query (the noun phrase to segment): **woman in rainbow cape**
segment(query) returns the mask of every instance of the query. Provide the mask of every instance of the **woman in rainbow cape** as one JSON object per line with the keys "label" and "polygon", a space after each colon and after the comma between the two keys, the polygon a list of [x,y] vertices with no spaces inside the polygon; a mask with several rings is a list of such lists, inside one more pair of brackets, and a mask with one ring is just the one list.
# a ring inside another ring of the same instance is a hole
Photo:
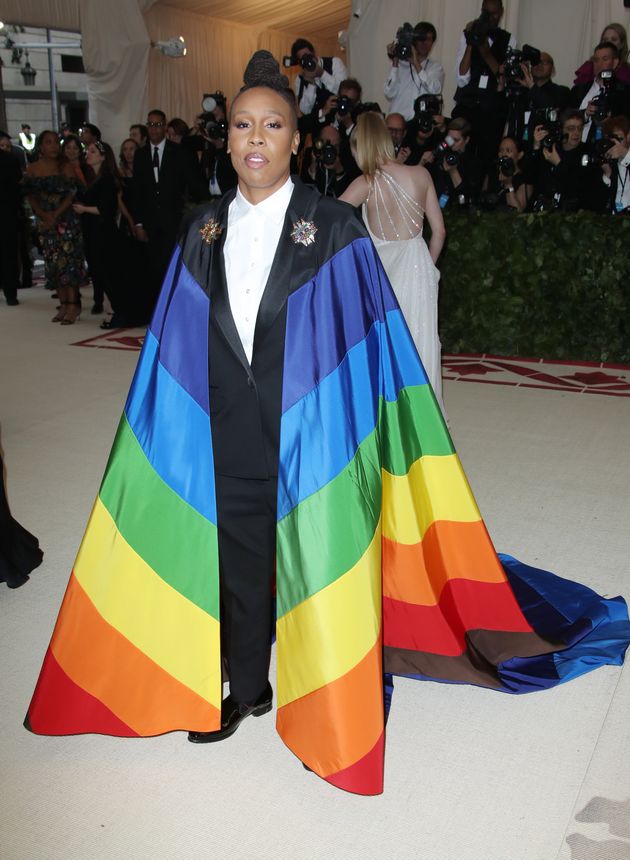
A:
{"label": "woman in rainbow cape", "polygon": [[[279,448],[275,523],[276,559],[277,730],[288,748],[312,771],[336,787],[368,796],[383,791],[385,725],[393,675],[452,683],[467,683],[510,694],[547,689],[604,664],[621,664],[630,638],[627,608],[622,598],[603,599],[587,588],[495,552],[405,322],[366,229],[349,206],[326,198],[294,181],[269,278],[261,301],[250,371],[256,384],[258,354],[274,348],[279,356]],[[79,551],[25,725],[38,734],[98,733],[135,737],[187,730],[193,739],[221,733],[227,699],[222,702],[222,616],[215,464],[220,453],[213,451],[213,350],[208,338],[215,319],[229,319],[223,255],[235,191],[195,212],[174,255],[145,342],[104,477]],[[251,77],[231,108],[230,139],[241,194],[247,197],[255,186],[263,203],[286,187],[295,135],[295,110],[275,72]],[[268,711],[268,699],[236,717]],[[257,152],[250,168],[241,152]]]}

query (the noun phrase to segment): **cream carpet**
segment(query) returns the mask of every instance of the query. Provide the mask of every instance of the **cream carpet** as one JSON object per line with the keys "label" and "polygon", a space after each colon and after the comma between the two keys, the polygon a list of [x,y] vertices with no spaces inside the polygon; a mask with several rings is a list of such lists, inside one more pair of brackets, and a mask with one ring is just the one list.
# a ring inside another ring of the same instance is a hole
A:
{"label": "cream carpet", "polygon": [[[100,334],[95,316],[65,328],[49,323],[55,304],[42,289],[21,291],[19,308],[0,303],[0,423],[13,514],[39,537],[46,558],[25,586],[13,592],[0,585],[1,714],[0,755],[0,857],[5,860],[235,860],[286,858],[297,860],[613,860],[630,859],[630,670],[608,667],[554,690],[531,696],[513,697],[473,688],[398,680],[388,729],[385,794],[371,799],[341,793],[305,771],[275,734],[273,717],[247,721],[226,743],[200,748],[189,744],[182,732],[143,741],[102,737],[43,738],[21,728],[78,545],[100,481],[138,353],[69,345]],[[445,399],[456,444],[497,549],[590,585],[606,595],[629,594],[630,399],[498,385],[445,382]]]}

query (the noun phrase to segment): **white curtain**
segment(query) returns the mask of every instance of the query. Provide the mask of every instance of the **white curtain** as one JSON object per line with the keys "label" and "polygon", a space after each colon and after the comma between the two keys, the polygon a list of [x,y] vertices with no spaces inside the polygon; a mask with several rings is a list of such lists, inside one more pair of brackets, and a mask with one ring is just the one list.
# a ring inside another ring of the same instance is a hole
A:
{"label": "white curtain", "polygon": [[83,58],[88,80],[88,89],[90,108],[90,119],[101,129],[104,140],[111,144],[117,154],[120,143],[128,136],[129,125],[145,117],[148,103],[148,60],[151,49],[147,30],[140,10],[136,3],[130,3],[126,0],[108,0],[107,4],[99,0],[81,0],[81,23]]}
{"label": "white curtain", "polygon": [[[383,87],[391,67],[384,48],[393,38],[398,27],[406,20],[413,24],[421,20],[432,21],[438,32],[438,39],[431,55],[445,66],[446,78],[444,90],[445,110],[450,111],[455,90],[455,62],[459,38],[466,23],[479,15],[482,0],[388,0],[387,4],[380,0],[353,0],[353,14],[349,29],[349,52],[352,74],[362,82],[365,99],[377,101],[387,111],[387,101],[383,95]],[[589,57],[605,26],[612,22],[621,23],[630,31],[630,10],[624,8],[621,0],[504,0],[505,12],[502,25],[515,35],[519,46],[526,42],[553,55],[556,65],[556,83],[572,86],[575,70]]]}
{"label": "white curtain", "polygon": [[[271,30],[260,30],[253,27],[183,11],[159,2],[144,15],[152,42],[176,35],[183,35],[189,51],[186,57],[175,59],[167,58],[152,50],[149,62],[149,106],[164,110],[170,118],[178,116],[190,124],[201,109],[200,103],[203,92],[222,90],[230,101],[243,84],[243,73],[248,60],[256,50],[263,49],[271,51],[279,62],[289,53],[292,42],[301,35],[312,39],[307,26],[302,34]],[[316,41],[317,50],[321,55],[338,54],[335,43]],[[291,79],[297,70],[291,69],[285,71]]]}

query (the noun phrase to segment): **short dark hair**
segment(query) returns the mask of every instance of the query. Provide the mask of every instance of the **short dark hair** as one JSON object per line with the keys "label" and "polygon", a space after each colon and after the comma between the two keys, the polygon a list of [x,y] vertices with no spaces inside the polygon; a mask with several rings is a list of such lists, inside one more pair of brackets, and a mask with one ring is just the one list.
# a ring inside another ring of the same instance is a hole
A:
{"label": "short dark hair", "polygon": [[11,140],[10,135],[5,131],[4,130],[0,130],[0,139],[7,139]]}
{"label": "short dark hair", "polygon": [[458,117],[453,119],[448,123],[447,130],[451,131],[455,130],[461,133],[463,137],[470,138],[472,128],[470,123],[463,117]]}
{"label": "short dark hair", "polygon": [[568,108],[561,113],[559,118],[562,125],[571,120],[579,120],[583,125],[585,121],[583,111],[575,108]]}
{"label": "short dark hair", "polygon": [[141,123],[138,123],[130,125],[129,130],[130,132],[136,128],[140,130],[140,136],[144,139],[148,139],[148,129],[146,125]]}
{"label": "short dark hair", "polygon": [[606,41],[605,42],[601,42],[595,47],[594,52],[601,50],[607,49],[612,50],[613,54],[616,59],[619,59],[619,51],[617,47],[612,42]]}
{"label": "short dark hair", "polygon": [[297,63],[297,52],[303,49],[303,48],[307,48],[310,52],[314,54],[315,50],[313,44],[305,38],[299,38],[292,44],[290,53],[293,64]]}
{"label": "short dark hair", "polygon": [[619,115],[610,117],[604,121],[601,126],[605,135],[609,136],[616,130],[622,131],[626,136],[630,131],[630,118],[624,115]]}
{"label": "short dark hair", "polygon": [[167,124],[167,128],[172,128],[175,133],[180,136],[184,137],[188,135],[190,130],[186,122],[182,118],[176,117],[170,120]]}
{"label": "short dark hair", "polygon": [[83,123],[82,126],[83,129],[88,129],[95,138],[100,141],[101,139],[101,132],[99,128],[95,125],[90,123]]}
{"label": "short dark hair", "polygon": [[166,115],[162,110],[158,109],[149,110],[147,116],[153,115],[157,115],[160,116],[163,123],[166,124]]}
{"label": "short dark hair", "polygon": [[357,79],[353,78],[347,78],[340,83],[338,88],[338,92],[344,89],[353,89],[357,91],[359,100],[360,102],[362,95],[362,87],[360,83]]}
{"label": "short dark hair", "polygon": [[435,26],[430,22],[425,21],[421,21],[415,26],[414,31],[417,33],[421,31],[427,32],[432,34],[434,43],[437,39],[437,32]]}

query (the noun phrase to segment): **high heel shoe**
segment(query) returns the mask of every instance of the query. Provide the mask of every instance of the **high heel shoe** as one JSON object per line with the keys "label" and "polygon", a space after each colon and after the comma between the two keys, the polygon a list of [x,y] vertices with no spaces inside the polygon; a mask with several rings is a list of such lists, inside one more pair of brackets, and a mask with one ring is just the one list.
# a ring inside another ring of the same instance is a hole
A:
{"label": "high heel shoe", "polygon": [[63,303],[59,305],[56,315],[50,320],[53,322],[63,322],[65,318],[66,310],[65,311],[66,305]]}
{"label": "high heel shoe", "polygon": [[72,308],[77,308],[78,306],[78,311],[73,312],[69,310],[61,321],[61,325],[68,325],[73,324],[80,319],[81,311],[81,302],[69,302],[65,307]]}

